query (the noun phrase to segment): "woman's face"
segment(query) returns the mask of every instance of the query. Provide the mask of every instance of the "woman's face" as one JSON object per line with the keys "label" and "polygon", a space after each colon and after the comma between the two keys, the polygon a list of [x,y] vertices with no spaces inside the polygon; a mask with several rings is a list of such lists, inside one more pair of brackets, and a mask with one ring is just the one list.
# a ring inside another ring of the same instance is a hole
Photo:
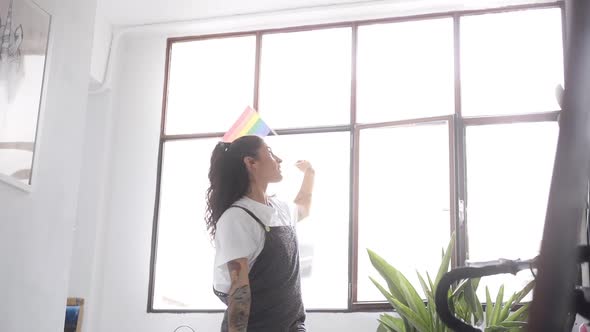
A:
{"label": "woman's face", "polygon": [[261,146],[258,150],[258,157],[256,161],[256,166],[254,169],[255,175],[259,181],[270,183],[275,183],[281,181],[283,177],[281,173],[281,169],[280,164],[282,163],[282,159],[275,155],[264,141]]}

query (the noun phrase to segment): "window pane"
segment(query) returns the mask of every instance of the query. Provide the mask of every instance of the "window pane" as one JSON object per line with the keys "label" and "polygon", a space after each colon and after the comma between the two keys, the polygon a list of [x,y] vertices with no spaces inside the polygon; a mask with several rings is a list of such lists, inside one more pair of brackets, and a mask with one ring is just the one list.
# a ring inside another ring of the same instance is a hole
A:
{"label": "window pane", "polygon": [[300,188],[302,173],[293,166],[298,159],[306,159],[312,163],[316,172],[315,188],[313,198],[313,209],[309,218],[299,222],[298,229],[302,275],[302,289],[304,302],[307,309],[344,309],[348,307],[349,200],[350,183],[350,133],[334,133],[312,134],[268,137],[267,142],[278,156],[283,159],[283,168],[284,180],[280,183],[272,186],[268,189],[287,201],[292,201]]}
{"label": "window pane", "polygon": [[256,41],[254,36],[216,39],[188,42],[179,42],[172,45],[167,104],[166,134],[179,134],[213,132],[223,132],[229,129],[235,118],[236,120],[247,105],[253,105]]}
{"label": "window pane", "polygon": [[379,122],[450,114],[454,114],[454,89],[453,24],[451,18],[365,26],[359,27],[358,40],[358,105],[358,122]]}
{"label": "window pane", "polygon": [[[514,259],[527,259],[535,257],[539,252],[556,149],[558,130],[558,125],[554,122],[495,125],[468,127],[466,131],[467,173],[469,240],[469,260],[474,261],[487,261],[501,258]],[[510,293],[516,290],[532,277],[528,271],[524,271],[516,277],[509,275],[481,279],[480,291],[485,292],[485,285],[490,286],[490,293],[495,294],[503,281],[506,285],[506,291]]]}
{"label": "window pane", "polygon": [[475,16],[469,16],[461,19],[461,38],[462,106],[463,114],[472,116],[479,115],[494,115],[517,114],[560,110],[554,92],[557,84],[563,84],[563,55],[561,10],[557,8]]}
{"label": "window pane", "polygon": [[358,301],[376,301],[385,299],[369,279],[368,276],[379,277],[369,260],[366,250],[368,248],[376,252],[404,274],[417,290],[421,290],[416,271],[424,274],[427,270],[434,279],[441,259],[441,249],[446,247],[450,238],[450,229],[449,128],[446,124],[437,124],[365,130],[361,132],[360,141],[359,208]]}
{"label": "window pane", "polygon": [[206,191],[209,184],[207,177],[211,152],[219,139],[201,140],[171,141],[165,144],[161,183],[158,231],[157,261],[155,273],[154,309],[221,309],[226,306],[212,293],[214,257],[214,249],[206,228],[204,219]]}
{"label": "window pane", "polygon": [[351,29],[342,28],[289,33],[263,35],[262,45],[260,95],[260,104],[259,109],[264,119],[273,128],[286,128],[346,124],[350,122],[350,115]]}

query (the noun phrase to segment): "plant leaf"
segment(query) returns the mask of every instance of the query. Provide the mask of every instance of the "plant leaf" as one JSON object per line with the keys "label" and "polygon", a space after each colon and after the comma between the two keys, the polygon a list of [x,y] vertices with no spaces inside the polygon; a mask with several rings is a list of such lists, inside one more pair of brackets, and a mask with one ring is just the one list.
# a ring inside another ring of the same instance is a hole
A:
{"label": "plant leaf", "polygon": [[[432,306],[431,312],[434,312],[433,316],[436,318],[435,321],[435,327],[437,332],[443,332],[447,331],[447,328],[445,324],[440,319],[436,310],[435,302],[432,302],[433,308]],[[433,283],[429,273],[430,272],[426,271],[426,274],[429,285],[433,293],[437,290],[434,288],[434,283]]]}
{"label": "plant leaf", "polygon": [[399,300],[403,303],[407,304],[401,289],[400,289],[398,277],[399,271],[389,264],[381,257],[374,252],[369,249],[367,249],[368,254],[371,262],[374,267],[388,284],[390,295]]}
{"label": "plant leaf", "polygon": [[394,307],[400,315],[406,318],[414,328],[420,332],[429,332],[427,323],[417,314],[411,309],[396,299],[392,299]]}
{"label": "plant leaf", "polygon": [[380,323],[378,327],[376,332],[404,332],[402,331],[396,331],[392,329],[386,325],[379,319],[378,320]]}
{"label": "plant leaf", "polygon": [[388,328],[390,331],[397,332],[405,332],[405,329],[403,321],[401,318],[397,318],[390,315],[385,314],[381,314],[379,321],[381,322],[381,324]]}
{"label": "plant leaf", "polygon": [[434,294],[435,291],[436,293],[436,288],[434,287],[434,283],[433,283],[431,278],[428,272],[426,272],[427,278],[429,282],[430,288]]}
{"label": "plant leaf", "polygon": [[493,320],[492,322],[493,314],[492,316],[493,311],[493,307],[492,303],[491,298],[488,287],[486,285],[486,318],[485,316],[486,322],[486,326],[492,326],[493,324]]}
{"label": "plant leaf", "polygon": [[508,316],[512,307],[514,300],[517,296],[517,295],[515,292],[503,306],[498,316],[497,321],[499,323],[505,321]]}
{"label": "plant leaf", "polygon": [[431,325],[432,318],[424,304],[424,300],[420,296],[416,290],[403,274],[399,273],[398,276],[400,281],[400,285],[403,293],[407,301],[408,306],[418,315],[419,315],[424,322],[429,326]]}
{"label": "plant leaf", "polygon": [[449,266],[452,255],[454,251],[455,238],[455,234],[454,231],[451,235],[451,238],[446,251],[443,256],[441,263],[439,267],[438,273],[436,277],[433,290],[435,291],[438,284],[443,275],[449,270]]}
{"label": "plant leaf", "polygon": [[522,321],[526,320],[526,316],[528,316],[528,311],[531,303],[527,303],[517,310],[511,314],[509,316],[505,321]]}
{"label": "plant leaf", "polygon": [[452,295],[454,297],[458,295],[465,290],[466,287],[469,282],[469,279],[463,279],[454,289]]}
{"label": "plant leaf", "polygon": [[[393,298],[393,297],[384,287],[380,285],[378,281],[371,277],[369,277],[370,279],[375,285],[378,289],[386,298],[395,310],[397,310],[396,303],[393,301],[397,301],[398,303],[402,303],[397,300]],[[404,322],[405,327],[405,331],[411,331],[409,323],[407,321],[408,318],[400,314],[401,315]]]}
{"label": "plant leaf", "polygon": [[494,325],[495,326],[489,326],[485,328],[485,332],[503,332],[510,331],[510,329],[502,326],[498,326]]}
{"label": "plant leaf", "polygon": [[421,275],[421,274],[417,272],[417,275],[422,288],[425,294],[429,300],[429,304],[430,302],[430,298],[434,298],[433,295],[433,290],[430,289],[426,283],[424,279]]}
{"label": "plant leaf", "polygon": [[431,324],[431,316],[424,305],[424,301],[412,285],[402,273],[384,260],[384,259],[374,252],[368,249],[370,259],[374,266],[387,282],[390,287],[391,295],[396,299],[413,310],[416,314],[420,316],[421,320],[425,322],[429,325]]}
{"label": "plant leaf", "polygon": [[427,308],[429,312],[430,316],[430,320],[429,324],[433,331],[436,331],[436,323],[438,319],[438,315],[436,311],[436,309],[434,297],[432,292],[429,288],[421,274],[417,272],[417,275],[422,288],[427,298]]}
{"label": "plant leaf", "polygon": [[371,277],[369,277],[370,279],[375,285],[378,289],[388,300],[393,307],[393,303],[389,300],[392,299],[393,299],[393,297],[384,287],[380,285],[378,281]]}
{"label": "plant leaf", "polygon": [[535,285],[535,280],[532,280],[521,290],[518,292],[516,298],[515,296],[514,304],[519,304],[522,300],[525,297],[532,291]]}
{"label": "plant leaf", "polygon": [[464,296],[465,300],[468,305],[470,310],[474,317],[476,325],[478,325],[482,322],[484,318],[482,305],[478,298],[475,290],[479,282],[479,279],[473,279],[465,288],[464,292]]}
{"label": "plant leaf", "polygon": [[505,321],[498,324],[501,326],[509,328],[525,328],[528,324],[527,322],[521,321]]}
{"label": "plant leaf", "polygon": [[504,290],[504,285],[501,285],[497,295],[493,310],[492,315],[491,325],[497,325],[499,321],[499,316],[502,309],[503,298]]}
{"label": "plant leaf", "polygon": [[453,299],[455,303],[454,305],[455,309],[455,316],[459,317],[461,320],[465,321],[469,321],[471,313],[470,312],[467,304],[462,293],[460,295]]}

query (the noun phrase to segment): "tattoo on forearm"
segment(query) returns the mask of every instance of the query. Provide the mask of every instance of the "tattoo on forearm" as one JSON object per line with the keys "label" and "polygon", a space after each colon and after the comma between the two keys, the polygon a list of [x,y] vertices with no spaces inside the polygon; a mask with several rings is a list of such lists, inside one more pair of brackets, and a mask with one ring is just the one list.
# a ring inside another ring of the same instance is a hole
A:
{"label": "tattoo on forearm", "polygon": [[228,317],[229,327],[230,331],[234,331],[245,332],[247,328],[249,316],[251,300],[251,293],[249,285],[245,285],[235,290],[230,296],[228,308]]}
{"label": "tattoo on forearm", "polygon": [[241,273],[247,273],[247,270],[242,270],[242,265],[247,263],[236,261],[232,261],[228,263],[228,269],[230,274],[232,287],[230,291],[228,302],[228,327],[230,332],[246,332],[248,324],[251,302],[251,290],[246,278],[246,280],[240,280]]}

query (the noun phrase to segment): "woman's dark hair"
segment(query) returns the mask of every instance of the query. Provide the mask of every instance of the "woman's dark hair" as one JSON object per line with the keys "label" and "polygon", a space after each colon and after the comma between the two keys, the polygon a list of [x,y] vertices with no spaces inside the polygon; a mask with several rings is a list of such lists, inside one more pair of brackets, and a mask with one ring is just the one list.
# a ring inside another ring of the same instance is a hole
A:
{"label": "woman's dark hair", "polygon": [[211,158],[211,163],[208,176],[210,181],[210,186],[207,191],[207,204],[205,220],[211,237],[215,239],[216,227],[217,223],[222,214],[236,201],[246,195],[249,189],[250,183],[249,175],[243,160],[246,157],[252,157],[257,158],[258,149],[263,145],[263,140],[257,136],[243,136],[230,144],[221,142],[214,148]]}

